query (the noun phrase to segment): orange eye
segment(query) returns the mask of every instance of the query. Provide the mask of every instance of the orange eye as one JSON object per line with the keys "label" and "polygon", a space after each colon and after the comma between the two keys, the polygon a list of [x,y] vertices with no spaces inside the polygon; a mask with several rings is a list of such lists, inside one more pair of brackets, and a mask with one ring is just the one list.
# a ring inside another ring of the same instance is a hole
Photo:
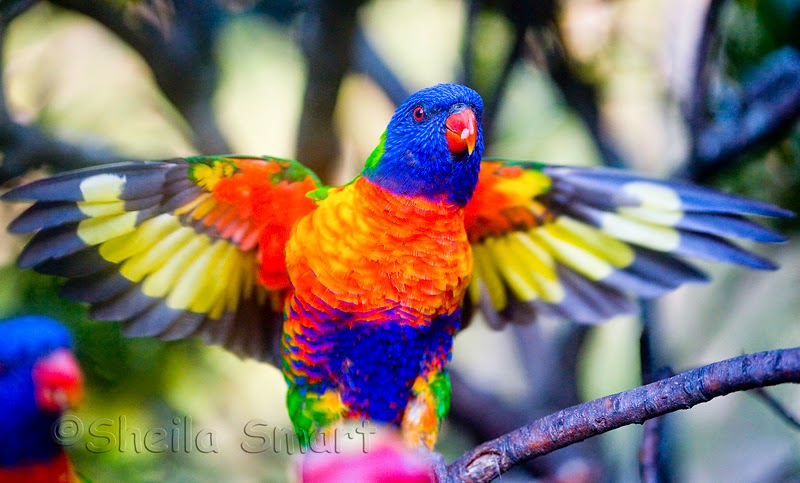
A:
{"label": "orange eye", "polygon": [[419,106],[415,106],[412,112],[412,115],[415,122],[420,122],[424,119],[425,113],[423,107],[418,105]]}

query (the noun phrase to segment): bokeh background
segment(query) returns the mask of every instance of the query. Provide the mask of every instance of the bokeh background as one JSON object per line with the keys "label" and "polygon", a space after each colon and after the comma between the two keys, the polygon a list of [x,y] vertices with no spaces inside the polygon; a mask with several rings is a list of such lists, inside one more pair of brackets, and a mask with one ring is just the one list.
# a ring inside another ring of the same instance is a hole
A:
{"label": "bokeh background", "polygon": [[[0,179],[7,187],[55,171],[122,159],[157,159],[201,153],[234,152],[296,158],[314,168],[328,182],[343,182],[355,175],[378,139],[396,104],[409,92],[440,82],[463,82],[477,89],[486,99],[487,154],[565,164],[619,166],[657,177],[678,177],[800,209],[800,52],[800,1],[794,0],[375,0],[371,1],[145,0],[3,0],[0,9],[3,93],[0,99]],[[793,240],[783,245],[756,249],[780,263],[780,271],[766,274],[703,264],[715,280],[707,285],[685,287],[655,303],[643,304],[643,316],[618,318],[596,327],[581,327],[566,321],[542,319],[535,325],[494,332],[478,321],[458,337],[454,354],[454,407],[437,448],[449,461],[481,441],[566,406],[640,385],[648,364],[678,371],[748,352],[800,345],[800,246],[796,219],[776,226]],[[294,459],[285,450],[251,454],[241,450],[246,422],[259,418],[278,428],[291,428],[284,406],[285,386],[278,370],[193,341],[167,342],[122,339],[115,323],[88,320],[85,308],[58,298],[59,281],[14,268],[13,261],[24,241],[2,234],[0,249],[0,317],[32,312],[55,316],[71,326],[89,389],[85,404],[73,414],[85,424],[83,438],[75,438],[67,449],[78,470],[93,481],[289,481]],[[749,393],[730,396],[666,418],[661,453],[667,478],[679,481],[795,481],[800,479],[800,432],[768,406],[764,396]],[[641,426],[624,428],[544,457],[507,476],[503,481],[614,481],[638,479]],[[203,428],[213,432],[216,454],[178,448],[161,453],[136,451],[128,435],[126,451],[90,452],[86,444],[104,442],[87,434],[89,424],[108,417],[118,437],[122,415],[128,428],[185,431],[188,416],[195,434]],[[800,416],[800,390],[794,386],[769,389],[769,395],[789,412]],[[0,204],[0,223],[4,226],[24,207]],[[651,350],[640,355],[640,336],[645,325]]]}

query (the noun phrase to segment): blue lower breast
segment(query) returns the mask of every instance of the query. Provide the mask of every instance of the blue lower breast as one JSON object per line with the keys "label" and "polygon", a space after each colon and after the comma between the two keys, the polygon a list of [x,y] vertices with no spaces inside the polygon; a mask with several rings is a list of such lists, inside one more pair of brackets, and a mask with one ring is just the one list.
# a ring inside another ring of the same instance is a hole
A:
{"label": "blue lower breast", "polygon": [[[399,424],[411,395],[411,386],[431,355],[449,354],[455,327],[439,317],[428,327],[416,328],[392,322],[386,323],[356,323],[351,327],[338,330],[336,349],[332,355],[330,369],[351,417],[364,417],[380,422]],[[457,314],[453,319],[458,320]]]}

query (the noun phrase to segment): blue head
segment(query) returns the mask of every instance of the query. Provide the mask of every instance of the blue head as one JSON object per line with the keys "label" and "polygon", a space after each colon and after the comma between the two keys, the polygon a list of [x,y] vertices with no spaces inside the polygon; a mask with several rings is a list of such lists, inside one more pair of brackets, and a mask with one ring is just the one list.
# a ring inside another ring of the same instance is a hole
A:
{"label": "blue head", "polygon": [[45,461],[57,455],[61,450],[51,436],[52,425],[66,407],[78,402],[82,395],[82,377],[76,361],[70,350],[71,342],[70,334],[65,327],[55,320],[39,316],[26,316],[0,321],[0,449],[0,468]]}
{"label": "blue head", "polygon": [[452,84],[441,84],[416,92],[397,108],[378,146],[368,160],[362,174],[371,181],[395,193],[413,196],[419,195],[434,199],[445,199],[463,207],[471,197],[477,182],[483,148],[483,137],[480,123],[483,107],[482,98],[474,91],[464,86]]}

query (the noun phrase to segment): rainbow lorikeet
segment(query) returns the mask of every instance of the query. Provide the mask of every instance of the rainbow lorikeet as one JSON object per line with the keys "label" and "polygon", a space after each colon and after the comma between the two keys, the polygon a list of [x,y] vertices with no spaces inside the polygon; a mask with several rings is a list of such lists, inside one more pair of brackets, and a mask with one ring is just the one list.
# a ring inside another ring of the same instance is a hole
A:
{"label": "rainbow lorikeet", "polygon": [[52,437],[52,428],[64,410],[79,403],[83,393],[82,376],[76,360],[71,351],[71,340],[69,332],[58,322],[47,317],[35,316],[25,316],[0,322],[0,423],[0,482],[78,482],[77,476],[71,468],[63,449]]}
{"label": "rainbow lorikeet", "polygon": [[127,336],[154,336],[168,341],[192,336],[280,366],[289,385],[287,407],[298,433],[307,435],[345,419],[368,419],[401,427],[408,444],[432,446],[451,399],[447,366],[454,337],[471,307],[481,307],[492,324],[539,311],[587,324],[637,310],[630,296],[654,297],[687,282],[705,280],[703,273],[678,257],[689,256],[769,270],[773,264],[725,240],[729,237],[776,243],[784,239],[742,215],[782,217],[791,213],[771,205],[685,184],[647,179],[621,171],[483,159],[482,100],[475,91],[460,85],[439,85],[416,92],[398,107],[360,175],[343,187],[324,187],[313,173],[293,160],[237,155],[192,157],[145,163],[125,163],[91,168],[36,181],[5,194],[4,199],[36,202],[8,227],[14,233],[36,232],[19,258],[19,266],[69,278],[63,290],[68,298],[90,303],[93,318],[120,321]]}

